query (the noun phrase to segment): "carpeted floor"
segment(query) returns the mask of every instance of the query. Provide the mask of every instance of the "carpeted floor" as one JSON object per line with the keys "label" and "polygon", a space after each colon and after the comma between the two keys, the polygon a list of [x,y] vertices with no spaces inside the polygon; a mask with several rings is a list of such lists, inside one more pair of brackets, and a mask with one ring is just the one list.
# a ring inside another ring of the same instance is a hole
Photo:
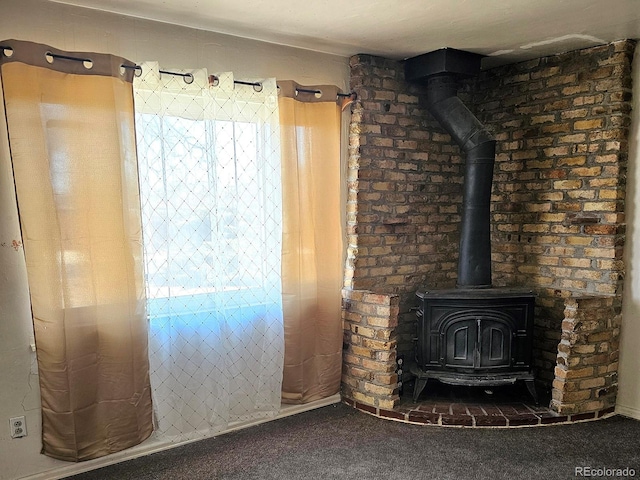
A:
{"label": "carpeted floor", "polygon": [[[618,416],[592,422],[567,425],[506,429],[467,429],[456,427],[419,426],[375,418],[342,404],[337,404],[272,422],[68,478],[76,480],[127,479],[143,480],[150,479],[308,480],[353,479],[449,480],[484,479],[577,479],[575,467],[635,469],[636,478],[640,478],[640,421]],[[611,475],[596,478],[622,478]]]}

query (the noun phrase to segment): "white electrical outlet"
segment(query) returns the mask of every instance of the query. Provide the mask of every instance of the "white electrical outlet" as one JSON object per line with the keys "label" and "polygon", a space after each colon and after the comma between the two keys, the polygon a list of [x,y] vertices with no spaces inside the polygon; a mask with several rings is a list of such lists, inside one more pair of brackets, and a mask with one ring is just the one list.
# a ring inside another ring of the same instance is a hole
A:
{"label": "white electrical outlet", "polygon": [[16,417],[10,418],[10,430],[11,438],[15,438],[26,437],[27,433],[25,416]]}

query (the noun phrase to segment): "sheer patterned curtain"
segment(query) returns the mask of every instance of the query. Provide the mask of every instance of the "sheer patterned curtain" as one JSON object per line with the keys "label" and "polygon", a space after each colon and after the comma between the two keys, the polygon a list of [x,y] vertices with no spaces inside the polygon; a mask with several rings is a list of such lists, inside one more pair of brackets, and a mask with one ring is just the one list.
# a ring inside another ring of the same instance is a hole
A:
{"label": "sheer patterned curtain", "polygon": [[343,281],[343,255],[342,188],[345,182],[342,176],[340,153],[341,109],[336,86],[300,86],[290,81],[281,81],[280,86],[280,109],[283,167],[282,171],[284,212],[283,223],[283,298],[285,325],[285,357],[283,387],[283,403],[306,403],[338,393],[340,386],[342,359],[341,289]]}
{"label": "sheer patterned curtain", "polygon": [[152,433],[151,402],[147,349],[147,328],[143,277],[140,211],[135,143],[131,71],[119,66],[133,64],[121,58],[93,53],[64,52],[42,45],[11,40],[1,42],[0,59],[5,107],[35,331],[42,409],[43,454],[64,460],[77,461],[99,457],[138,444]]}
{"label": "sheer patterned curtain", "polygon": [[157,428],[161,435],[177,440],[204,437],[240,421],[275,415],[280,409],[283,354],[283,332],[281,279],[282,195],[276,80],[260,81],[260,86],[236,85],[230,73],[210,77],[205,70],[161,73],[157,63],[142,64],[142,75],[134,80],[147,287],[149,302],[151,379]]}

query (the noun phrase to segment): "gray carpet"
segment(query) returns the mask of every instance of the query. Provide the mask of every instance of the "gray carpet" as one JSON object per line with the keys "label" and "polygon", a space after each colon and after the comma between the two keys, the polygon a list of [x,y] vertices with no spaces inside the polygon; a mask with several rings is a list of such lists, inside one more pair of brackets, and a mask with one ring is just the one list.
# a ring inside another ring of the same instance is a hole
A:
{"label": "gray carpet", "polygon": [[[640,421],[618,416],[589,423],[513,429],[468,429],[410,425],[376,418],[357,411],[343,404],[338,404],[272,422],[68,478],[76,480],[125,479],[155,479],[303,480],[356,479],[457,479],[576,479],[575,467],[606,468],[634,468],[636,477],[640,479]],[[617,478],[613,476],[600,476],[596,478]]]}

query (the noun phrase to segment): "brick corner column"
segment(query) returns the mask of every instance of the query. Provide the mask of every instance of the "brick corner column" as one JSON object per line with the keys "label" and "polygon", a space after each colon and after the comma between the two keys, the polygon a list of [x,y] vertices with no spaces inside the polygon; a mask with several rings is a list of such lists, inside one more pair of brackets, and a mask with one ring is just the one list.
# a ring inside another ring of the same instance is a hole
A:
{"label": "brick corner column", "polygon": [[396,372],[396,356],[397,342],[394,329],[398,326],[399,296],[373,293],[365,290],[352,290],[344,288],[342,292],[343,300],[342,314],[344,333],[342,388],[343,397],[367,405],[384,409],[392,409],[399,403],[398,386],[398,378]]}
{"label": "brick corner column", "polygon": [[612,296],[571,298],[565,300],[564,319],[562,323],[562,336],[558,348],[557,365],[555,369],[555,378],[553,382],[551,408],[560,413],[573,414],[595,412],[610,408],[615,405],[617,390],[617,377],[619,350],[620,314],[619,299]]}

